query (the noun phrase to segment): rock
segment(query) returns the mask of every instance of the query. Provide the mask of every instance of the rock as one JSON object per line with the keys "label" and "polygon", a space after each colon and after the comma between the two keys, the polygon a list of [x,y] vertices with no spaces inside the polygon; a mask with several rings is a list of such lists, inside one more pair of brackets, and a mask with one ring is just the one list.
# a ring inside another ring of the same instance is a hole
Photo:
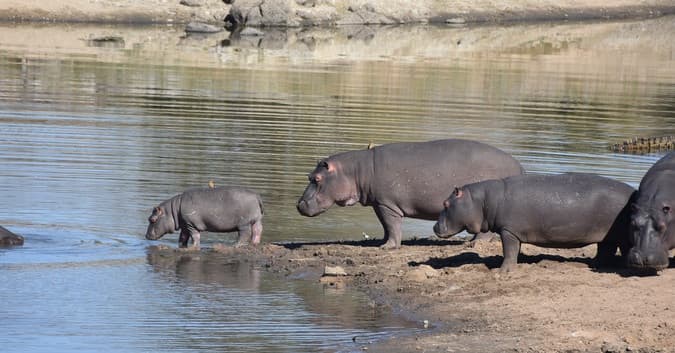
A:
{"label": "rock", "polygon": [[264,36],[265,33],[257,29],[249,27],[245,28],[238,34],[241,36]]}
{"label": "rock", "polygon": [[91,36],[87,41],[87,45],[93,47],[97,47],[120,48],[124,48],[125,44],[124,38],[120,36],[112,35],[106,35],[102,36],[95,37]]}
{"label": "rock", "polygon": [[182,5],[190,7],[199,7],[204,5],[204,4],[203,0],[181,0],[179,3]]}
{"label": "rock", "polygon": [[333,6],[318,5],[320,6],[316,6],[305,8],[300,8],[295,11],[296,15],[300,18],[300,20],[303,24],[312,25],[325,25],[334,23],[338,17],[337,9]]}
{"label": "rock", "polygon": [[452,24],[465,24],[466,22],[467,21],[463,18],[451,18],[445,20],[445,23]]}
{"label": "rock", "polygon": [[325,266],[324,271],[324,276],[346,276],[347,274],[345,270],[342,267],[338,266]]}
{"label": "rock", "polygon": [[186,25],[185,31],[189,33],[215,33],[219,32],[223,30],[223,28],[209,24],[200,22],[191,22]]}
{"label": "rock", "polygon": [[294,7],[296,4],[289,0],[238,0],[233,3],[225,20],[233,26],[247,25],[252,26],[283,26],[294,27],[299,25],[299,21],[295,14]]}
{"label": "rock", "polygon": [[627,345],[626,343],[622,342],[604,342],[602,346],[601,347],[601,351],[604,353],[622,353],[626,351]]}
{"label": "rock", "polygon": [[438,271],[427,265],[421,265],[416,268],[410,271],[405,274],[404,278],[409,281],[419,282],[424,281],[430,278],[438,277]]}
{"label": "rock", "polygon": [[336,22],[341,25],[352,24],[393,24],[397,22],[382,14],[377,12],[375,8],[370,4],[366,4],[366,5],[356,8],[350,6],[347,13],[341,19]]}
{"label": "rock", "polygon": [[187,24],[186,27],[186,32],[203,33],[215,33],[220,32],[224,30],[224,28],[219,26],[201,22],[192,22]]}

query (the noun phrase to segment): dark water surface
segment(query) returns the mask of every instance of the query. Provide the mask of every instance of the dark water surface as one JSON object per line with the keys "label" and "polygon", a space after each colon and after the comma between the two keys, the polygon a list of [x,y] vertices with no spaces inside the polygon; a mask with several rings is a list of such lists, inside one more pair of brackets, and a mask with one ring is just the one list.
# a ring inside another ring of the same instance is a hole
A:
{"label": "dark water surface", "polygon": [[[349,343],[354,335],[375,338],[409,329],[410,325],[385,313],[374,313],[367,299],[357,293],[332,291],[304,282],[282,281],[248,266],[194,256],[179,261],[162,259],[143,237],[149,212],[155,204],[191,186],[206,186],[210,179],[218,185],[245,185],[260,192],[266,205],[263,242],[360,239],[364,233],[380,237],[382,232],[372,211],[364,208],[332,209],[315,219],[300,217],[294,206],[317,159],[341,151],[396,141],[419,141],[450,137],[477,139],[511,152],[530,172],[553,173],[569,171],[594,172],[635,185],[660,154],[638,156],[610,153],[606,146],[630,137],[675,134],[675,19],[669,17],[642,22],[463,28],[425,27],[363,28],[270,32],[263,38],[228,38],[228,34],[186,38],[174,27],[129,28],[82,26],[0,26],[0,224],[26,237],[25,247],[0,251],[0,346],[3,352],[73,351],[329,351],[357,349]],[[433,222],[406,221],[406,236],[429,236]],[[202,246],[234,242],[234,235],[205,234]],[[102,44],[87,39],[112,34],[124,37],[124,42]],[[158,242],[175,247],[177,235],[169,235]]]}

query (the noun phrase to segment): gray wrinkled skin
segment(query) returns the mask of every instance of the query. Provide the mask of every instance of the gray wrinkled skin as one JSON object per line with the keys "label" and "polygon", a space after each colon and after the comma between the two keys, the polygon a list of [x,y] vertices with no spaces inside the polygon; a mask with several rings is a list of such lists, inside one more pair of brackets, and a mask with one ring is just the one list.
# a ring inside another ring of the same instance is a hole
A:
{"label": "gray wrinkled skin", "polygon": [[0,247],[15,246],[19,246],[24,244],[24,238],[21,236],[13,233],[0,225]]}
{"label": "gray wrinkled skin", "polygon": [[543,247],[572,248],[598,243],[597,263],[602,265],[613,259],[618,246],[624,256],[630,247],[629,231],[630,213],[629,206],[635,190],[627,184],[592,174],[568,173],[557,175],[524,175],[476,183],[457,188],[444,203],[444,207],[433,230],[440,237],[448,237],[465,230],[471,233],[491,231],[498,233],[502,239],[504,258],[501,271],[509,271],[515,267],[521,243],[528,243]]}
{"label": "gray wrinkled skin", "polygon": [[308,175],[309,183],[297,205],[297,209],[302,215],[313,217],[324,212],[333,205],[350,206],[359,203],[364,206],[372,206],[384,230],[384,249],[399,248],[401,244],[401,225],[404,217],[431,220],[436,220],[443,207],[442,202],[454,187],[483,180],[522,174],[523,169],[518,161],[508,154],[496,148],[479,142],[459,139],[450,139],[426,142],[386,144],[369,149],[345,152],[331,156],[319,162],[315,169]]}
{"label": "gray wrinkled skin", "polygon": [[661,270],[669,266],[669,250],[675,248],[675,218],[674,214],[675,200],[675,152],[671,152],[655,163],[644,176],[640,184],[636,200],[632,207],[631,224],[631,237],[634,247],[630,249],[628,256],[628,263],[630,267],[657,270]]}
{"label": "gray wrinkled skin", "polygon": [[238,231],[238,237],[237,246],[244,245],[248,243],[257,244],[261,241],[262,225],[261,221],[264,213],[261,198],[254,192],[245,188],[233,187],[219,187],[215,188],[204,188],[190,189],[163,202],[153,209],[152,215],[147,219],[149,223],[145,238],[151,240],[157,240],[167,233],[171,233],[180,229],[179,243],[180,247],[187,247],[189,239],[192,238],[194,247],[199,247],[200,241],[200,232],[208,231],[217,232],[225,232]]}

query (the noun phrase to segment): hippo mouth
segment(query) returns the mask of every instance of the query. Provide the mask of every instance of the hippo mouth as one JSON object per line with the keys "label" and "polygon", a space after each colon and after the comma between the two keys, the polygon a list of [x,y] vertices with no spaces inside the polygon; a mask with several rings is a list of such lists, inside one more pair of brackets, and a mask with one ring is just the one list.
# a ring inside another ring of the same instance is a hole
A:
{"label": "hippo mouth", "polygon": [[463,231],[465,229],[460,229],[457,231],[453,231],[447,228],[447,226],[438,222],[432,227],[434,232],[437,237],[445,239],[445,238],[449,238]]}
{"label": "hippo mouth", "polygon": [[326,211],[328,208],[322,208],[318,206],[316,201],[312,202],[308,202],[307,200],[300,200],[296,206],[299,213],[303,215],[303,216],[312,217],[316,216]]}
{"label": "hippo mouth", "polygon": [[646,254],[634,248],[629,251],[627,259],[629,266],[636,269],[660,271],[667,268],[669,264],[668,252],[655,251],[651,251]]}

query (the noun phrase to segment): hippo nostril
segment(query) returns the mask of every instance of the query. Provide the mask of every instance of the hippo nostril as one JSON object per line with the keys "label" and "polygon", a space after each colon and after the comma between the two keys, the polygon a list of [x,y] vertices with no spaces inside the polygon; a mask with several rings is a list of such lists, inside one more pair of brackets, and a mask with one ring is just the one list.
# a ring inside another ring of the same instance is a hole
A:
{"label": "hippo nostril", "polygon": [[629,252],[629,254],[628,258],[629,264],[637,266],[642,266],[643,263],[641,254],[637,251],[633,250]]}

